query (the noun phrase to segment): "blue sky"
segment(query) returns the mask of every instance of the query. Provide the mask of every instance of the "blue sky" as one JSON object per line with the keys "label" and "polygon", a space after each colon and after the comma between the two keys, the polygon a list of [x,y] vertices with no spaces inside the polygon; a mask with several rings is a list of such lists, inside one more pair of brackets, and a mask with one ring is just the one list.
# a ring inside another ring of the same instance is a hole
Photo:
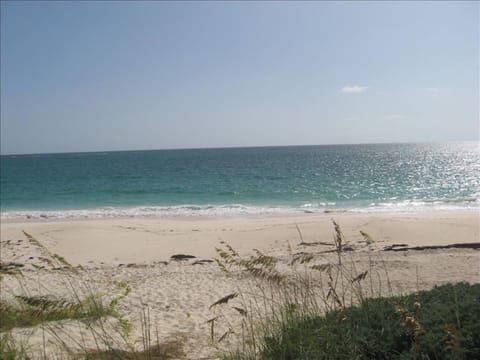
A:
{"label": "blue sky", "polygon": [[479,140],[479,2],[224,2],[1,2],[1,153],[26,153],[147,149],[310,144]]}

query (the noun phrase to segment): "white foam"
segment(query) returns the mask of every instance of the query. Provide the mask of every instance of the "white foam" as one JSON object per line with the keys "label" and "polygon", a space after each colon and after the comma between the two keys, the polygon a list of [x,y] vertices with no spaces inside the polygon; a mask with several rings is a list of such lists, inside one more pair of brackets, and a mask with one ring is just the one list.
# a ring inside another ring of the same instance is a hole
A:
{"label": "white foam", "polygon": [[91,219],[137,217],[231,217],[255,215],[295,214],[312,213],[341,213],[345,212],[356,213],[410,213],[430,211],[475,210],[480,210],[480,199],[467,199],[465,200],[433,200],[429,201],[411,200],[407,201],[372,203],[362,206],[342,206],[332,202],[306,203],[299,206],[257,206],[238,204],[211,205],[199,205],[191,204],[172,206],[111,207],[106,207],[91,209],[67,210],[35,210],[1,211],[1,219]]}
{"label": "white foam", "polygon": [[407,200],[395,202],[388,202],[372,203],[367,207],[359,207],[351,210],[355,212],[366,213],[374,212],[375,213],[415,213],[420,212],[441,211],[480,210],[480,199],[437,199],[435,200]]}
{"label": "white foam", "polygon": [[273,214],[280,213],[294,213],[299,211],[294,208],[288,207],[271,207],[249,206],[233,204],[235,205],[190,205],[168,206],[154,206],[123,208],[121,207],[105,207],[101,208],[80,210],[42,211],[36,210],[14,211],[2,211],[1,216],[2,219],[17,219],[21,218],[42,219],[86,219],[109,218],[136,217],[224,217],[248,215]]}

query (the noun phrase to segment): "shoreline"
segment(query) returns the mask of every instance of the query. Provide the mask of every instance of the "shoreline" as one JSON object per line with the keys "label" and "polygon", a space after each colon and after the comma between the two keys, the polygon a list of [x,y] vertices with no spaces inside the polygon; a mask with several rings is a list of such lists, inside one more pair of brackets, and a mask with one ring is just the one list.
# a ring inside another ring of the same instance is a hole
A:
{"label": "shoreline", "polygon": [[[353,215],[392,216],[437,213],[464,213],[476,212],[480,214],[480,206],[465,206],[445,205],[455,203],[455,201],[445,201],[442,205],[421,201],[419,202],[408,202],[408,206],[397,204],[393,207],[376,205],[357,207],[311,207],[309,203],[301,206],[263,206],[238,204],[206,205],[151,206],[129,207],[106,207],[82,209],[44,210],[0,210],[0,221],[4,223],[39,221],[45,222],[52,221],[102,220],[131,219],[165,219],[170,220],[181,219],[225,219],[271,217],[289,217],[315,215],[337,216],[342,214]],[[470,202],[477,203],[478,199]]]}
{"label": "shoreline", "polygon": [[[458,215],[476,215],[480,217],[480,206],[478,207],[440,208],[431,208],[425,209],[398,211],[358,211],[350,209],[344,209],[332,210],[328,209],[312,212],[308,210],[302,211],[288,211],[275,213],[273,212],[214,215],[133,215],[94,217],[79,216],[77,217],[48,217],[44,216],[34,217],[2,217],[7,211],[0,211],[0,220],[2,224],[19,223],[29,223],[68,222],[131,220],[158,220],[184,221],[225,220],[257,219],[270,218],[291,218],[314,217],[325,217],[346,216],[359,217],[363,216],[384,217],[425,216],[433,216],[449,214]],[[78,211],[76,210],[65,210],[68,211]],[[40,212],[50,212],[48,211],[37,211]],[[33,213],[38,210],[32,210]]]}
{"label": "shoreline", "polygon": [[368,233],[377,244],[388,245],[395,243],[410,243],[410,245],[425,245],[480,241],[480,211],[465,210],[463,211],[434,211],[430,212],[377,214],[365,213],[339,213],[252,215],[232,217],[145,217],[101,219],[56,219],[2,220],[0,235],[2,241],[24,238],[22,230],[34,236],[51,251],[65,257],[75,265],[84,265],[90,262],[109,264],[132,262],[166,261],[172,254],[181,253],[210,258],[215,256],[215,249],[222,241],[230,244],[242,253],[247,253],[254,248],[267,251],[283,251],[286,244],[300,242],[300,236],[307,242],[330,242],[333,228],[331,218],[339,223],[347,239],[354,242],[361,240],[360,230]]}

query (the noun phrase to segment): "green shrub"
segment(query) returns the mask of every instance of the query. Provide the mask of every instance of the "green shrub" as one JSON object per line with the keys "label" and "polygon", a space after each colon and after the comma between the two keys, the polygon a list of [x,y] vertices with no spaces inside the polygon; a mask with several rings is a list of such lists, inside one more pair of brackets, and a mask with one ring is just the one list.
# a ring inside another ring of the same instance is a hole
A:
{"label": "green shrub", "polygon": [[480,284],[472,285],[460,283],[454,285],[450,284],[436,287],[429,291],[422,291],[417,294],[401,297],[366,299],[357,307],[352,307],[327,313],[324,317],[319,316],[302,318],[294,314],[280,325],[278,331],[265,337],[264,346],[260,353],[260,359],[480,359]]}

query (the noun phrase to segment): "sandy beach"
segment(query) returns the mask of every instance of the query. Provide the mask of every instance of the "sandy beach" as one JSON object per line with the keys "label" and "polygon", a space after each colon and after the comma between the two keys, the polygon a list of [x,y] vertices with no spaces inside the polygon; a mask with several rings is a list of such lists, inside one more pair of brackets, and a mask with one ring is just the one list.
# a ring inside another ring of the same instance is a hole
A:
{"label": "sandy beach", "polygon": [[480,359],[480,232],[479,1],[50,1],[0,1],[0,350],[0,360],[180,360]]}
{"label": "sandy beach", "polygon": [[[140,218],[81,220],[10,220],[1,222],[1,260],[3,264],[16,263],[33,293],[62,295],[65,290],[61,278],[63,270],[50,266],[42,261],[42,250],[27,241],[24,231],[30,234],[52,253],[62,256],[74,267],[81,266],[80,276],[91,288],[103,293],[114,291],[114,283],[122,281],[131,288],[131,293],[119,302],[119,311],[133,324],[138,323],[142,307],[148,305],[152,322],[162,339],[177,337],[184,343],[185,359],[215,358],[218,349],[211,344],[208,321],[216,314],[209,308],[212,303],[229,293],[241,289],[242,283],[226,277],[212,260],[216,255],[215,248],[227,243],[242,255],[249,255],[255,249],[286,262],[295,253],[325,254],[326,259],[333,246],[333,234],[332,217],[340,224],[352,256],[360,266],[367,266],[375,259],[383,259],[395,292],[404,293],[450,282],[480,282],[480,251],[469,248],[432,248],[401,251],[384,251],[394,244],[395,248],[475,243],[480,241],[480,215],[478,211],[440,212],[401,214],[307,214],[300,216],[277,216],[222,218]],[[22,290],[16,277],[5,275],[2,281],[2,298],[8,298]],[[177,261],[170,258],[177,254],[192,255],[188,260]],[[42,344],[41,334],[29,334],[31,341]],[[360,231],[366,232],[374,242],[367,246]],[[131,334],[132,338],[141,336],[141,330],[134,325]],[[18,336],[25,335],[24,330],[17,330]]]}

